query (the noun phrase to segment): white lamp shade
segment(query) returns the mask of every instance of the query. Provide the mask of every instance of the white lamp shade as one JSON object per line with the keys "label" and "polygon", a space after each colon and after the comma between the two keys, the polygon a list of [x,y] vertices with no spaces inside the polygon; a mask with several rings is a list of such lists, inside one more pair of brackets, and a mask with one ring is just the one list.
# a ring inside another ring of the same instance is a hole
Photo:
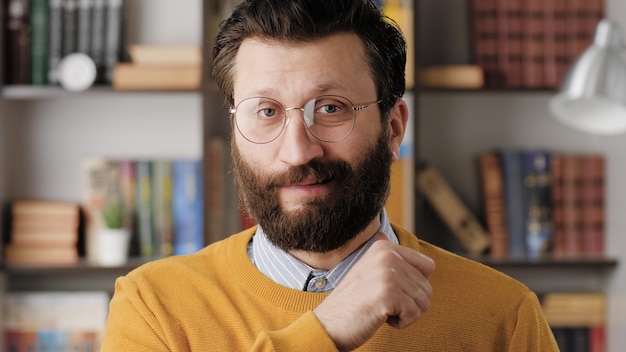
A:
{"label": "white lamp shade", "polygon": [[582,131],[596,134],[609,135],[626,132],[626,63],[622,56],[622,37],[618,26],[607,20],[603,20],[598,25],[593,43],[573,64],[565,78],[558,94],[551,99],[549,107],[551,112],[558,120],[571,127]]}

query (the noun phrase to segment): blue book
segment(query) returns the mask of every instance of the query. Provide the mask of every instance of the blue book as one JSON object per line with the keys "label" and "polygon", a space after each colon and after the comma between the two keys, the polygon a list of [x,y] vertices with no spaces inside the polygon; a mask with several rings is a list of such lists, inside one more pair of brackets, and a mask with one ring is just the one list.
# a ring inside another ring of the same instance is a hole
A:
{"label": "blue book", "polygon": [[522,168],[524,192],[523,202],[525,214],[524,213],[525,224],[526,252],[529,257],[537,257],[549,252],[553,235],[551,216],[551,207],[550,152],[539,150],[530,150],[522,152]]}
{"label": "blue book", "polygon": [[525,224],[526,224],[525,216],[524,194],[521,152],[516,150],[499,150],[502,165],[503,183],[505,201],[508,237],[508,254],[512,257],[524,257],[526,253]]}
{"label": "blue book", "polygon": [[182,255],[194,253],[199,250],[204,246],[203,224],[203,204],[202,197],[203,193],[202,180],[202,164],[200,160],[174,160],[172,166],[173,175],[172,178],[172,206],[174,229],[174,241],[173,255]]}

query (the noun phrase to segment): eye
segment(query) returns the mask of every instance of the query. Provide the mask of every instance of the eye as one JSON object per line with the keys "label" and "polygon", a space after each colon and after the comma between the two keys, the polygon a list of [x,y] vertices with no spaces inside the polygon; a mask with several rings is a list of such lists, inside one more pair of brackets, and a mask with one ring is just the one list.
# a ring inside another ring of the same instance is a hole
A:
{"label": "eye", "polygon": [[280,118],[282,116],[281,112],[283,108],[276,102],[268,100],[263,101],[259,101],[256,110],[256,117],[259,119],[265,119],[263,120]]}
{"label": "eye", "polygon": [[339,100],[332,98],[325,98],[317,101],[316,104],[316,110],[315,108],[316,113],[325,114],[338,114],[345,110],[346,104]]}

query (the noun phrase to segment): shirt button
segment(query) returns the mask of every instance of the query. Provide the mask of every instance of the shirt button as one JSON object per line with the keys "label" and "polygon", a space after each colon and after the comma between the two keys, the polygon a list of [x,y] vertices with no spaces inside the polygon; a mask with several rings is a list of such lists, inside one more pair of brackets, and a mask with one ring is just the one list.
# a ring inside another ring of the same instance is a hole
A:
{"label": "shirt button", "polygon": [[325,287],[327,283],[327,279],[325,278],[320,278],[315,280],[314,285],[317,289],[321,289]]}

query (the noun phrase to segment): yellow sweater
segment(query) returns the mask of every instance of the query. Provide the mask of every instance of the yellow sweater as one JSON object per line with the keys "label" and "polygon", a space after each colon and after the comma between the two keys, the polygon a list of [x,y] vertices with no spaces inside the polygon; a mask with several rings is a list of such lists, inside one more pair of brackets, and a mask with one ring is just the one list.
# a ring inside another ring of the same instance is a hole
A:
{"label": "yellow sweater", "polygon": [[[247,256],[247,245],[255,230],[250,229],[207,247],[194,255],[171,257],[148,263],[117,280],[101,351],[121,352],[128,351],[337,351],[312,311],[329,294],[299,291],[278,285],[258,271]],[[401,244],[418,250],[435,261],[436,268],[431,280],[433,292],[430,309],[408,328],[400,330],[385,325],[359,350],[370,351],[536,351],[540,352],[559,351],[541,311],[537,296],[519,282],[485,266],[465,259],[419,240],[405,230],[394,225]]]}

